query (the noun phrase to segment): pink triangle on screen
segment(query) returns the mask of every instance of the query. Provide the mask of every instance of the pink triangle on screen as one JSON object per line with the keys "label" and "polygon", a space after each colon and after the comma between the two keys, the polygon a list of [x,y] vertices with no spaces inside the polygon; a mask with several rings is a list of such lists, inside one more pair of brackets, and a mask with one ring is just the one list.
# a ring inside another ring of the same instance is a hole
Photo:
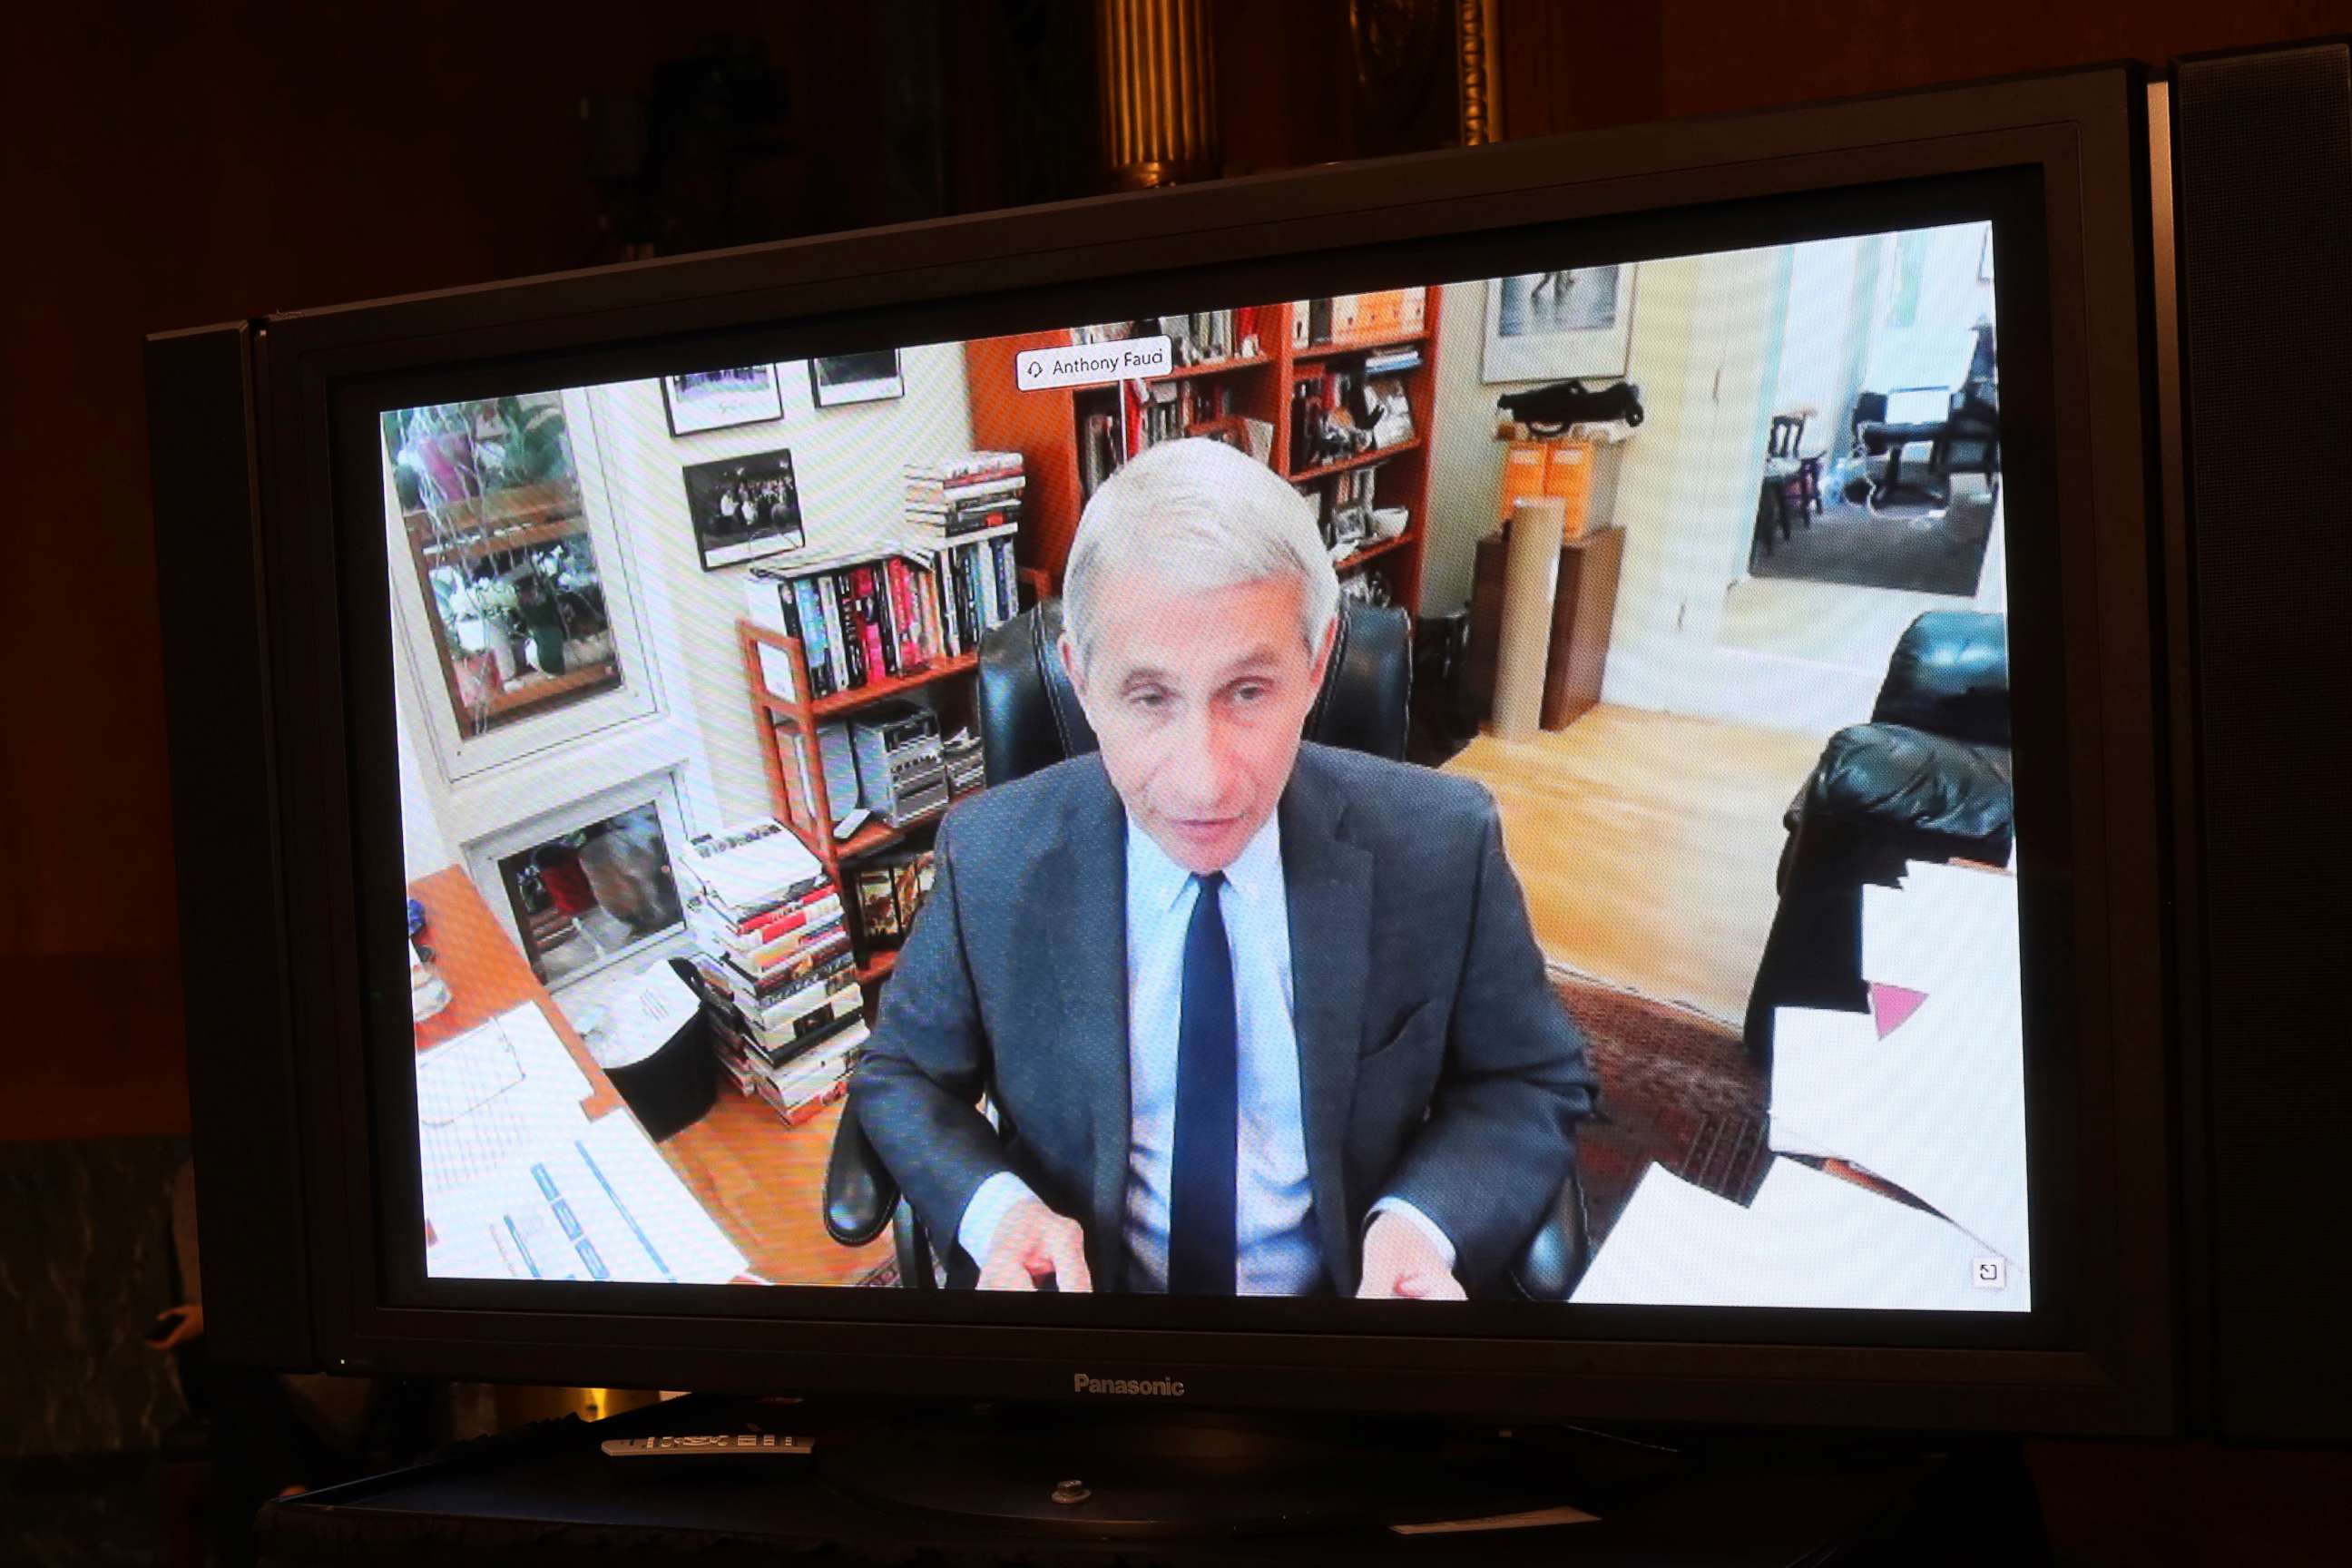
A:
{"label": "pink triangle on screen", "polygon": [[1879,1037],[1884,1039],[1908,1019],[1927,1001],[1926,994],[1899,986],[1873,983],[1869,987],[1872,1005]]}

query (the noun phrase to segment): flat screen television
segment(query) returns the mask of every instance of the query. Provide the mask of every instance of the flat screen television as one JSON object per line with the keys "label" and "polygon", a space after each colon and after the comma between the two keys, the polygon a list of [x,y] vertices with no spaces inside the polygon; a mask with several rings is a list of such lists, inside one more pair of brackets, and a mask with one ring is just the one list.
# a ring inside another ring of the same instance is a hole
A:
{"label": "flat screen television", "polygon": [[1388,1411],[2154,1431],[2174,1421],[2160,746],[2146,82],[2117,68],[1252,177],[277,316],[152,340],[150,367],[203,1224],[219,1338],[276,1364],[607,1384]]}

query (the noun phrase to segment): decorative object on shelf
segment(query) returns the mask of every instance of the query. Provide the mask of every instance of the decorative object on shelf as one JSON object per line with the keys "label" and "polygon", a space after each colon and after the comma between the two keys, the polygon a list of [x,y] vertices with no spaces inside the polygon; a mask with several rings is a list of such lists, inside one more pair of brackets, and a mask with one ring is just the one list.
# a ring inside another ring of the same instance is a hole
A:
{"label": "decorative object on shelf", "polygon": [[708,572],[801,548],[805,542],[790,451],[778,450],[688,466],[682,470],[689,510],[703,569]]}
{"label": "decorative object on shelf", "polygon": [[1486,290],[1486,318],[1482,380],[1488,384],[1580,376],[1622,377],[1628,373],[1637,268],[1631,263],[1514,275],[1488,280]]}
{"label": "decorative object on shelf", "polygon": [[781,387],[772,363],[669,374],[660,378],[672,437],[678,437],[752,424],[781,421],[784,416]]}
{"label": "decorative object on shelf", "polygon": [[820,408],[904,397],[906,387],[899,353],[896,349],[811,358],[809,364],[814,402]]}

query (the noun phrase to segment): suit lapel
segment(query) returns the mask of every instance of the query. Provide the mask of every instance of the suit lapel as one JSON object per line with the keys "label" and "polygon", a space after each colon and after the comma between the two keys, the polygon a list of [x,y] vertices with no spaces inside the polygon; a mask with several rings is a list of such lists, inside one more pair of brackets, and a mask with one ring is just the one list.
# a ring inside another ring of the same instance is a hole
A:
{"label": "suit lapel", "polygon": [[1113,1289],[1124,1258],[1125,1192],[1131,1120],[1127,994],[1125,825],[1116,795],[1097,761],[1078,790],[1067,832],[1058,837],[1049,851],[1049,886],[1067,918],[1040,924],[1032,961],[1051,972],[1060,1016],[1050,1036],[1061,1045],[1066,1080],[1079,1098],[1090,1141],[1092,1267],[1099,1289]]}
{"label": "suit lapel", "polygon": [[1338,1285],[1352,1290],[1358,1271],[1354,1208],[1363,1196],[1347,1192],[1344,1158],[1370,973],[1373,882],[1372,856],[1339,836],[1346,802],[1324,776],[1312,748],[1303,748],[1279,809],[1307,1166],[1328,1271]]}

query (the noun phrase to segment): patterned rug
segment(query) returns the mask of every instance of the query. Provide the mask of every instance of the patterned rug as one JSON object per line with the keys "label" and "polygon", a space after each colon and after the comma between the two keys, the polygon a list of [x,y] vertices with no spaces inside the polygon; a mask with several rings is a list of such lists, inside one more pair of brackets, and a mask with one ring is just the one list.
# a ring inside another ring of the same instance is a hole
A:
{"label": "patterned rug", "polygon": [[1764,1075],[1748,1058],[1738,1030],[1694,1012],[1554,972],[1554,986],[1580,1028],[1601,1086],[1597,1115],[1580,1129],[1579,1163],[1585,1184],[1595,1247],[1604,1238],[1643,1171],[1653,1162],[1707,1190],[1743,1204],[1751,1199],[1770,1156],[1765,1145],[1767,1093]]}

